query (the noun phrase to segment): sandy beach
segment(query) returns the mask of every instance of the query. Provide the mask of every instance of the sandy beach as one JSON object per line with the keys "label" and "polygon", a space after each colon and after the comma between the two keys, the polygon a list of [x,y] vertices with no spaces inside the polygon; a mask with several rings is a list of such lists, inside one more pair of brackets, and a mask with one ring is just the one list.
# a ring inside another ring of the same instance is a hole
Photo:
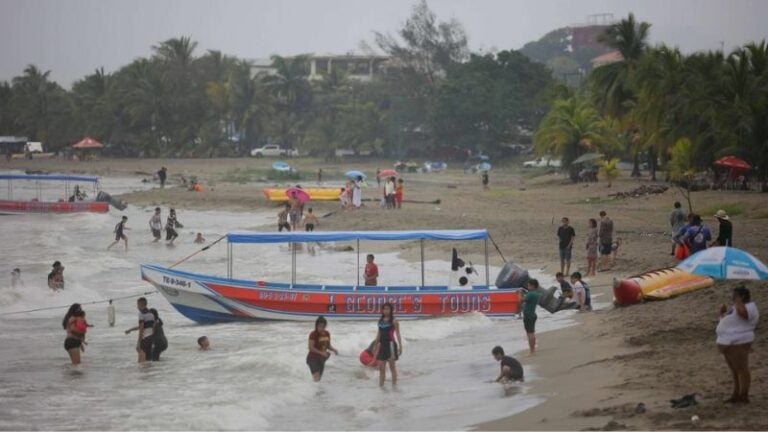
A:
{"label": "sandy beach", "polygon": [[[477,429],[500,430],[730,429],[767,430],[768,365],[766,324],[758,325],[752,356],[752,404],[735,406],[721,403],[730,394],[731,376],[714,343],[718,307],[729,299],[732,281],[674,299],[622,308],[611,307],[611,280],[676,264],[670,254],[668,215],[674,201],[683,199],[674,188],[662,194],[616,199],[609,195],[652,183],[646,179],[630,179],[626,171],[609,189],[604,182],[586,185],[571,183],[558,175],[526,170],[512,163],[493,167],[489,191],[483,191],[479,175],[464,174],[455,163],[447,172],[432,174],[404,174],[407,199],[420,203],[406,203],[400,211],[384,211],[371,200],[361,210],[343,211],[336,202],[319,202],[311,204],[320,217],[320,230],[366,230],[487,228],[507,260],[553,274],[558,271],[556,230],[561,216],[569,216],[577,234],[572,271],[586,268],[584,237],[588,218],[596,218],[600,209],[609,213],[622,244],[614,268],[590,280],[595,301],[607,307],[577,316],[578,325],[539,336],[540,351],[533,357],[519,355],[523,364],[533,366],[541,379],[531,382],[532,391],[547,396],[546,402],[514,416],[479,425]],[[106,159],[92,162],[69,162],[46,160],[0,162],[0,169],[70,172],[148,178],[162,166],[168,167],[170,183],[165,189],[156,188],[121,196],[126,202],[139,206],[171,206],[180,209],[224,209],[238,211],[277,210],[277,205],[266,200],[260,190],[265,187],[290,183],[268,180],[270,160],[245,159],[171,160]],[[694,211],[703,215],[706,224],[716,232],[717,225],[712,216],[720,207],[732,212],[735,244],[764,261],[768,261],[768,243],[764,232],[768,222],[768,196],[754,192],[708,191],[693,193]],[[379,199],[374,174],[377,167],[392,168],[392,161],[327,163],[309,158],[290,161],[304,177],[289,184],[315,185],[318,166],[323,168],[325,181],[342,181],[341,172],[359,168],[370,176],[364,198]],[[697,392],[699,406],[679,410],[671,408],[668,400]],[[766,284],[747,283],[760,310],[768,311]],[[201,180],[204,191],[198,194],[179,186],[180,176]],[[459,252],[480,264],[484,252],[475,245]],[[410,260],[417,252],[415,244],[396,244],[400,252]],[[435,258],[447,259],[449,253],[432,244],[426,253]],[[494,265],[504,264],[496,252],[490,254]],[[513,321],[511,331],[523,331],[521,322]],[[645,404],[645,413],[635,412],[639,403]],[[690,422],[693,415],[701,417],[699,423]]]}

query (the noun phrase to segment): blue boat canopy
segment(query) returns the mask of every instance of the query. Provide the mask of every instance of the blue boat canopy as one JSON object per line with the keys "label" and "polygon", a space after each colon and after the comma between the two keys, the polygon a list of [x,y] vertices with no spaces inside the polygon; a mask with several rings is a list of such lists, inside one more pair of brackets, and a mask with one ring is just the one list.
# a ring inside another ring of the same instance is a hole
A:
{"label": "blue boat canopy", "polygon": [[488,232],[485,228],[476,230],[435,230],[413,231],[360,231],[316,232],[261,232],[239,231],[227,233],[227,239],[229,243],[297,243],[343,241],[363,240],[380,241],[424,240],[451,241],[483,240],[488,237]]}
{"label": "blue boat canopy", "polygon": [[48,175],[36,174],[32,175],[22,174],[0,174],[0,180],[16,180],[39,181],[62,181],[85,182],[90,182],[95,183],[99,181],[99,177],[93,176],[65,175]]}

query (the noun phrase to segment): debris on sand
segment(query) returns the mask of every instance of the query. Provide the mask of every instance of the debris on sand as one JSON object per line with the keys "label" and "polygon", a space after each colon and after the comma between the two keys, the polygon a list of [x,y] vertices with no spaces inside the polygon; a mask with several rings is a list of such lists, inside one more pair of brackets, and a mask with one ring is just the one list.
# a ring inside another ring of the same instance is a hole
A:
{"label": "debris on sand", "polygon": [[664,185],[641,185],[635,189],[627,192],[618,192],[614,194],[608,194],[615,199],[633,198],[642,197],[650,195],[661,194],[665,193],[669,188],[668,186]]}

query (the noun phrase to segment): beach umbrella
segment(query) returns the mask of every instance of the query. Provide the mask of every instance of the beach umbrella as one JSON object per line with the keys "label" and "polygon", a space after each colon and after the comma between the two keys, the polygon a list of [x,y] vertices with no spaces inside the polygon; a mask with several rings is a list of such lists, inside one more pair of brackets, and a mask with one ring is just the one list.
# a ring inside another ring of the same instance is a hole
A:
{"label": "beach umbrella", "polygon": [[292,187],[287,189],[285,193],[288,198],[293,198],[295,193],[296,200],[297,198],[301,204],[305,203],[310,200],[310,196],[308,192],[300,188]]}
{"label": "beach umbrella", "polygon": [[398,176],[398,174],[396,170],[392,169],[384,169],[386,170],[381,170],[378,175],[378,177],[394,177]]}
{"label": "beach umbrella", "polygon": [[356,170],[352,170],[345,173],[345,177],[351,179],[355,180],[359,177],[362,177],[364,180],[367,176],[365,174],[360,171]]}
{"label": "beach umbrella", "polygon": [[712,247],[696,253],[680,263],[677,267],[690,273],[706,276],[721,280],[741,279],[746,280],[768,280],[768,267],[759,260],[747,252],[734,247]]}
{"label": "beach umbrella", "polygon": [[489,171],[492,169],[492,165],[491,164],[487,162],[483,162],[478,165],[477,168],[478,171]]}
{"label": "beach umbrella", "polygon": [[726,168],[731,169],[735,171],[749,171],[752,167],[749,163],[735,156],[726,156],[721,158],[714,162],[714,165],[717,166]]}
{"label": "beach umbrella", "polygon": [[72,146],[75,149],[81,150],[88,149],[101,149],[105,146],[91,137],[86,137],[80,141]]}
{"label": "beach umbrella", "polygon": [[596,160],[601,159],[605,156],[604,155],[600,153],[585,153],[573,161],[572,164],[579,164]]}

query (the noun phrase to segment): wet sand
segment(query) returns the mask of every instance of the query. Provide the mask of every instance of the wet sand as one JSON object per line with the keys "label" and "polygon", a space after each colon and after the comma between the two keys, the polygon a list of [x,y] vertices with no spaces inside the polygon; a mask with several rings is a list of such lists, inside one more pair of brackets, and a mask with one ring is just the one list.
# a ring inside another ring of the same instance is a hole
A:
{"label": "wet sand", "polygon": [[[752,405],[732,407],[720,403],[730,394],[731,376],[714,344],[718,309],[735,283],[729,282],[671,300],[579,314],[578,326],[539,335],[540,350],[535,357],[521,357],[524,364],[533,366],[541,379],[531,383],[533,391],[548,396],[547,402],[517,415],[477,426],[481,429],[550,430],[600,429],[768,429],[768,361],[765,324],[759,324],[752,354]],[[439,199],[441,204],[405,204],[401,211],[384,211],[373,201],[360,210],[342,212],[337,203],[313,203],[322,230],[363,230],[488,228],[507,260],[551,273],[558,271],[556,229],[562,216],[569,216],[577,232],[572,272],[586,267],[584,236],[587,219],[607,210],[623,243],[615,267],[590,280],[598,302],[610,303],[612,279],[671,265],[667,215],[674,201],[683,199],[673,188],[661,195],[614,200],[608,194],[629,191],[650,181],[630,179],[625,171],[610,189],[604,184],[574,185],[555,175],[538,175],[512,166],[494,166],[489,191],[482,191],[479,175],[466,175],[454,168],[440,174],[405,174],[406,200],[429,202]],[[265,181],[272,160],[239,159],[189,160],[132,160],[122,159],[79,163],[41,160],[0,163],[0,168],[77,172],[147,178],[162,165],[168,167],[171,183],[168,187],[123,195],[124,200],[137,206],[173,206],[179,209],[277,210],[277,205],[264,200],[260,188],[282,184],[315,185],[317,167],[324,167],[324,180],[341,181],[341,173],[356,168],[369,174],[372,186],[364,191],[364,198],[378,199],[373,174],[377,166],[391,168],[391,162],[370,163],[352,162],[326,164],[309,158],[291,161],[306,177],[290,182]],[[768,195],[751,192],[705,192],[693,193],[694,210],[703,214],[706,223],[716,232],[716,222],[710,217],[718,208],[728,206],[742,211],[733,217],[735,246],[748,250],[764,261],[768,261],[768,244],[765,233],[768,222]],[[670,409],[668,400],[693,392],[699,393],[699,406],[681,410]],[[205,191],[197,194],[175,185],[180,175],[199,177]],[[768,311],[767,284],[748,283],[761,311]],[[483,245],[461,245],[460,253],[477,264],[483,261]],[[388,250],[395,248],[411,260],[418,256],[418,245],[395,243],[378,246]],[[427,257],[447,259],[450,253],[439,244],[428,244]],[[504,264],[491,245],[491,263]],[[642,401],[647,412],[638,415],[635,408]],[[697,425],[689,420],[694,414],[702,419]]]}

